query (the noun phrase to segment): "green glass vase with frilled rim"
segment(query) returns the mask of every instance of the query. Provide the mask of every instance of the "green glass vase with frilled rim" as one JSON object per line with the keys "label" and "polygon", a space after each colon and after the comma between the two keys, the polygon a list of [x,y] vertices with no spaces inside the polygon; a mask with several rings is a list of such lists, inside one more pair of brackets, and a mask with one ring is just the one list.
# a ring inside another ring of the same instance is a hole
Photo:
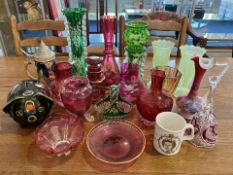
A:
{"label": "green glass vase with frilled rim", "polygon": [[86,76],[87,72],[87,66],[85,61],[87,57],[87,50],[86,45],[87,47],[86,32],[86,9],[82,8],[68,8],[63,10],[64,17],[65,29],[67,33],[67,37],[69,50],[69,61],[72,65],[72,73],[73,75]]}

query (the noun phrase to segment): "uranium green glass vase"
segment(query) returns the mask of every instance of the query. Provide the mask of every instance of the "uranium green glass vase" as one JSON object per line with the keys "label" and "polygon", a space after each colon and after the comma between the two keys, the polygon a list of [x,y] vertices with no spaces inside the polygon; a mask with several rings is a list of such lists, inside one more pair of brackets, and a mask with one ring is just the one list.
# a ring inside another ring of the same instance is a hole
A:
{"label": "uranium green glass vase", "polygon": [[67,37],[69,50],[69,61],[72,65],[72,74],[75,75],[86,76],[87,70],[87,66],[85,61],[87,57],[87,51],[86,44],[87,46],[86,35],[86,9],[82,8],[68,8],[63,10],[64,17],[65,29],[67,33]]}
{"label": "uranium green glass vase", "polygon": [[182,75],[179,86],[177,88],[174,94],[175,98],[176,97],[186,94],[190,91],[190,85],[192,81],[194,78],[195,72],[195,68],[194,63],[191,59],[195,56],[197,56],[201,58],[206,53],[206,49],[202,48],[198,46],[188,45],[184,45],[180,47],[181,54],[181,58],[179,66],[179,70],[182,74]]}
{"label": "uranium green glass vase", "polygon": [[168,66],[170,58],[171,53],[173,48],[175,45],[175,43],[167,40],[156,40],[152,42],[153,54],[153,62],[152,60],[153,67],[164,66]]}

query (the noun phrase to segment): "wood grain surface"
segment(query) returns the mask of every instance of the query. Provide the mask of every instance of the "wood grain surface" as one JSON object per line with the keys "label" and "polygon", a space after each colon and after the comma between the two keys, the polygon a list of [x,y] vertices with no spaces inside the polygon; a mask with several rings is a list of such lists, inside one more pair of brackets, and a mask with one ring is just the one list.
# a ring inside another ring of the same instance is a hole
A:
{"label": "wood grain surface", "polygon": [[[88,151],[85,144],[85,137],[80,146],[72,152],[70,156],[57,158],[48,156],[41,152],[34,144],[34,129],[22,129],[6,114],[0,111],[0,175],[12,175],[16,174],[23,175],[61,175],[67,174],[72,175],[76,174],[80,175],[103,174],[112,173],[110,174],[152,175],[156,174],[160,175],[164,174],[168,175],[181,174],[223,174],[233,174],[233,92],[233,60],[230,58],[218,58],[218,62],[229,62],[230,68],[217,88],[215,100],[215,111],[218,121],[218,141],[216,146],[211,149],[206,149],[196,148],[187,142],[183,142],[181,150],[176,156],[169,157],[158,154],[152,146],[153,133],[153,129],[144,127],[137,119],[138,113],[135,107],[127,119],[131,120],[137,124],[142,128],[147,139],[146,149],[140,158],[131,164],[127,165],[115,166],[104,164],[93,158]],[[7,94],[13,85],[20,81],[28,78],[24,70],[24,58],[20,57],[0,57],[0,108],[2,109],[6,101]],[[85,122],[85,136],[86,136],[91,127],[93,127],[95,123],[99,122],[98,119],[93,123]],[[220,71],[216,68],[207,73],[206,78],[209,74],[213,75]],[[151,65],[149,60],[146,65],[146,75]]]}

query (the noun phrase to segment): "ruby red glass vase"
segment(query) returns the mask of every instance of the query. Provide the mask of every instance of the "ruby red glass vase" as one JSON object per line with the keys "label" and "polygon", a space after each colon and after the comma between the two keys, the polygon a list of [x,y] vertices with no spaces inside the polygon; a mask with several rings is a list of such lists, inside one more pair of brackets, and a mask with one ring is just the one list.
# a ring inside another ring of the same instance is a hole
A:
{"label": "ruby red glass vase", "polygon": [[117,84],[119,82],[120,76],[119,69],[116,62],[114,54],[113,45],[115,29],[116,19],[114,16],[102,16],[101,19],[102,30],[104,37],[105,46],[104,55],[104,66],[105,82],[106,86],[109,86],[113,84]]}
{"label": "ruby red glass vase", "polygon": [[202,97],[198,96],[198,91],[203,77],[206,71],[206,70],[210,69],[213,65],[213,59],[205,58],[199,58],[198,56],[191,59],[194,61],[195,69],[195,75],[192,86],[188,95],[184,96],[178,97],[176,101],[177,107],[179,108],[179,112],[189,123],[191,119],[192,121],[193,114],[194,114],[202,110],[204,104],[204,100]]}
{"label": "ruby red glass vase", "polygon": [[64,107],[63,102],[62,102],[60,94],[61,90],[61,85],[64,80],[65,79],[72,76],[72,65],[70,63],[66,62],[60,62],[55,64],[54,69],[55,78],[51,83],[51,90],[52,96],[56,104],[61,107]]}
{"label": "ruby red glass vase", "polygon": [[159,70],[155,68],[156,69],[152,69],[151,76],[151,88],[149,89],[143,89],[141,94],[138,98],[136,103],[138,111],[140,114],[140,118],[145,125],[149,126],[153,126],[156,117],[159,113],[167,111],[171,111],[173,106],[173,99],[168,95],[162,91],[163,82],[165,78],[165,72],[161,70]]}

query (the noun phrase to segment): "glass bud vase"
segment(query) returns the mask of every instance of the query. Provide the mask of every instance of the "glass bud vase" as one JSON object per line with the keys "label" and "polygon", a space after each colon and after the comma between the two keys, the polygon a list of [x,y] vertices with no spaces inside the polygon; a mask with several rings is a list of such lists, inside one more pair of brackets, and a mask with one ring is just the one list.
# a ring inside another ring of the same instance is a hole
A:
{"label": "glass bud vase", "polygon": [[139,68],[138,64],[133,64],[123,63],[121,66],[121,77],[119,85],[120,96],[127,101],[131,103],[137,102],[136,101],[140,93],[143,86],[143,84],[139,77]]}
{"label": "glass bud vase", "polygon": [[214,60],[209,58],[202,58],[197,56],[191,59],[194,61],[195,67],[195,75],[194,79],[190,92],[185,96],[181,96],[177,98],[176,102],[178,109],[179,107],[179,112],[189,123],[192,118],[193,114],[197,113],[197,112],[202,110],[203,104],[203,97],[198,96],[198,92],[201,82],[202,79],[206,71],[214,66]]}
{"label": "glass bud vase", "polygon": [[102,30],[104,37],[105,46],[104,57],[103,66],[104,64],[104,74],[106,79],[105,80],[105,84],[108,88],[111,85],[119,83],[120,75],[119,69],[116,62],[113,49],[113,45],[115,30],[116,18],[113,16],[102,16],[101,19]]}
{"label": "glass bud vase", "polygon": [[69,50],[69,61],[72,65],[72,73],[73,75],[86,76],[86,68],[87,66],[85,61],[87,57],[87,50],[86,45],[87,47],[86,32],[86,9],[82,8],[68,8],[63,10],[64,17],[65,29],[67,33],[67,37]]}
{"label": "glass bud vase", "polygon": [[72,65],[70,63],[66,62],[58,62],[60,63],[56,63],[54,67],[55,80],[52,81],[50,86],[51,90],[52,96],[56,104],[60,107],[64,108],[63,101],[62,103],[61,97],[60,95],[62,82],[67,78],[72,76]]}
{"label": "glass bud vase", "polygon": [[148,126],[153,126],[156,117],[159,113],[167,111],[171,111],[173,106],[173,99],[168,95],[162,91],[163,83],[166,76],[164,71],[160,70],[158,70],[155,68],[156,69],[152,69],[151,76],[151,88],[149,89],[143,89],[136,102],[137,108],[140,114],[140,118],[143,123]]}
{"label": "glass bud vase", "polygon": [[181,57],[179,65],[179,70],[182,74],[182,75],[179,86],[177,88],[174,94],[174,96],[178,97],[179,96],[184,95],[188,93],[190,89],[190,84],[192,81],[194,77],[195,73],[195,69],[194,62],[191,60],[194,56],[203,57],[203,56],[206,52],[206,50],[205,49],[198,46],[188,45],[184,45],[180,47],[181,55]]}
{"label": "glass bud vase", "polygon": [[167,40],[156,40],[152,42],[153,54],[153,59],[152,63],[153,67],[164,66],[168,66],[170,58],[171,53],[173,48],[175,45],[175,43]]}

